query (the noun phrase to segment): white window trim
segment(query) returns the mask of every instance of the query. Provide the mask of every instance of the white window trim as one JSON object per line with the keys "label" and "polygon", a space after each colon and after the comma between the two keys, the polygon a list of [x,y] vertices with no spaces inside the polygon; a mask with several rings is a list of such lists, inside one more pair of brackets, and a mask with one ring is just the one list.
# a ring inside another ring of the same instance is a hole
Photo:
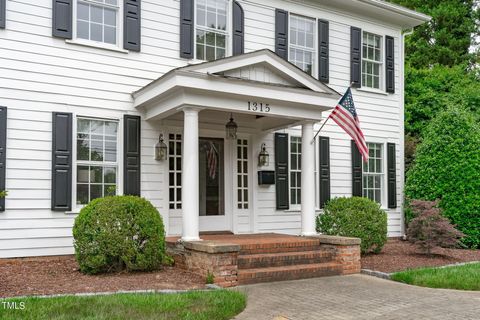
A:
{"label": "white window trim", "polygon": [[[296,211],[301,210],[301,198],[300,200],[300,204],[292,204],[291,197],[292,184],[291,177],[291,173],[294,172],[300,172],[301,175],[301,170],[297,170],[293,171],[291,165],[292,165],[291,158],[291,144],[292,138],[299,138],[300,140],[300,146],[302,142],[302,140],[301,136],[291,135],[289,135],[288,148],[288,178],[289,183],[288,188],[289,192],[288,193],[289,209],[286,211]],[[302,157],[302,154],[300,150],[300,154]],[[301,184],[300,186],[300,191],[301,189]],[[300,165],[301,167],[301,163],[300,161]]]}
{"label": "white window trim", "polygon": [[[124,4],[123,0],[118,0],[118,7],[106,4],[102,5],[105,7],[111,7],[117,9],[117,44],[115,45],[97,41],[84,39],[77,37],[77,10],[78,0],[73,0],[72,21],[72,39],[66,39],[65,42],[70,44],[74,44],[84,46],[97,48],[124,53],[128,53],[128,50],[123,49],[123,39],[124,29],[123,16]],[[96,2],[91,0],[80,0],[80,1],[91,4],[98,5],[100,4]]]}
{"label": "white window trim", "polygon": [[78,164],[77,157],[77,119],[82,119],[108,121],[114,121],[118,123],[117,132],[117,195],[123,195],[124,190],[123,185],[124,180],[123,177],[123,140],[123,120],[120,118],[106,118],[73,114],[72,133],[72,206],[72,210],[65,214],[78,214],[85,205],[77,205],[77,168]]}
{"label": "white window trim", "polygon": [[[382,183],[381,188],[381,201],[380,203],[381,209],[386,210],[391,210],[389,209],[388,208],[387,201],[388,197],[387,192],[388,192],[387,188],[388,184],[386,171],[387,165],[387,152],[386,148],[387,142],[391,142],[384,139],[367,139],[366,141],[367,145],[369,143],[378,144],[382,145],[382,172],[383,170],[381,182]],[[362,160],[362,197],[363,195],[363,176],[364,174],[363,169],[364,163]]]}
{"label": "white window trim", "polygon": [[197,25],[197,0],[194,0],[194,27],[193,34],[194,32],[193,39],[194,37],[193,46],[193,57],[190,61],[190,64],[202,63],[208,60],[202,60],[197,58],[197,51],[196,47],[197,47],[196,35],[197,27],[201,30],[206,31],[212,31],[212,32],[225,34],[226,38],[225,57],[231,56],[232,50],[232,42],[233,36],[232,31],[233,27],[232,20],[233,15],[232,0],[226,0],[227,4],[227,19],[226,30],[224,31]]}
{"label": "white window trim", "polygon": [[[311,76],[317,78],[318,74],[318,50],[319,52],[318,43],[318,19],[310,17],[300,14],[289,12],[288,15],[288,53],[287,51],[289,63],[291,58],[290,55],[290,48],[294,48],[307,51],[311,51],[313,53],[312,68],[312,72]],[[291,20],[291,16],[295,16],[310,19],[314,21],[313,47],[313,49],[307,47],[303,47],[298,45],[294,45],[290,42],[291,40],[290,34]]]}
{"label": "white window trim", "polygon": [[[361,32],[361,70],[360,74],[361,78],[361,87],[357,90],[374,93],[378,93],[388,95],[385,91],[385,73],[384,69],[385,63],[385,47],[384,43],[385,35],[379,34],[373,31],[369,30],[362,29]],[[380,51],[381,57],[380,61],[376,61],[364,58],[363,53],[363,39],[364,33],[372,34],[380,37]],[[379,70],[380,71],[379,76],[379,88],[375,88],[366,86],[363,82],[363,61],[375,63],[380,65]]]}

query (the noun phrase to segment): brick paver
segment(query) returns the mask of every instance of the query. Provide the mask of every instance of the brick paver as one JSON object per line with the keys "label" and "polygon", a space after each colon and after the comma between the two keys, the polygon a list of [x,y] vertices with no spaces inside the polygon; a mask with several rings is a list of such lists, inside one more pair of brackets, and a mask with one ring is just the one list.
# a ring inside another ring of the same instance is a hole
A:
{"label": "brick paver", "polygon": [[248,304],[246,310],[234,319],[240,320],[249,319],[260,320],[269,319],[295,320],[344,319],[381,319],[389,320],[398,319],[404,320],[433,319],[437,320],[468,319],[480,320],[480,292],[474,292],[425,288],[407,285],[364,275],[350,275],[319,278],[303,280],[257,284],[237,288],[248,295]]}

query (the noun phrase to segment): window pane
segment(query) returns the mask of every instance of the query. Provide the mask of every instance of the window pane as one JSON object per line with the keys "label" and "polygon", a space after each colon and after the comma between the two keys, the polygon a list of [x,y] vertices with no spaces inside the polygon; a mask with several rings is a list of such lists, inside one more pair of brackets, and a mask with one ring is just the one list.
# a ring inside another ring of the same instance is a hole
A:
{"label": "window pane", "polygon": [[104,188],[104,196],[115,196],[116,194],[116,185],[105,185]]}
{"label": "window pane", "polygon": [[81,184],[77,184],[77,204],[82,204],[80,205],[87,204],[88,204],[89,200],[88,189],[88,185]]}
{"label": "window pane", "polygon": [[88,135],[86,135],[80,134],[82,135],[78,135],[77,142],[77,160],[84,160],[88,161],[89,159],[89,152],[90,152],[89,148],[89,144]]}
{"label": "window pane", "polygon": [[211,46],[215,46],[215,33],[211,32],[207,32],[209,33],[206,33],[206,44]]}
{"label": "window pane", "polygon": [[94,22],[98,23],[102,23],[103,21],[103,9],[99,7],[95,6],[90,6],[91,21]]}
{"label": "window pane", "polygon": [[102,183],[103,175],[103,168],[101,167],[91,167],[90,170],[90,182],[93,183]]}
{"label": "window pane", "polygon": [[104,29],[104,42],[107,43],[112,44],[116,44],[116,29],[115,27],[111,27],[105,26]]}
{"label": "window pane", "polygon": [[105,161],[114,162],[116,162],[117,149],[116,142],[105,142]]}
{"label": "window pane", "polygon": [[116,10],[106,9],[104,11],[104,24],[112,26],[116,26]]}
{"label": "window pane", "polygon": [[91,23],[90,26],[90,33],[91,31],[90,39],[96,41],[101,41],[103,40],[102,33],[102,25],[98,24],[95,24]]}
{"label": "window pane", "polygon": [[104,170],[104,183],[116,183],[116,168],[109,167],[105,167]]}
{"label": "window pane", "polygon": [[215,60],[215,48],[213,47],[207,46],[206,49],[206,55],[205,57],[207,61],[211,61]]}
{"label": "window pane", "polygon": [[103,161],[103,141],[97,140],[91,140],[91,161]]}
{"label": "window pane", "polygon": [[87,166],[78,166],[77,169],[77,182],[84,183],[88,183],[89,181],[89,167]]}
{"label": "window pane", "polygon": [[90,185],[90,201],[94,200],[95,199],[100,198],[103,196],[102,193],[102,185]]}
{"label": "window pane", "polygon": [[79,2],[77,8],[77,18],[79,19],[88,21],[89,19],[89,5],[84,4]]}
{"label": "window pane", "polygon": [[89,39],[89,24],[88,22],[78,21],[77,24],[77,37],[80,38],[85,39]]}

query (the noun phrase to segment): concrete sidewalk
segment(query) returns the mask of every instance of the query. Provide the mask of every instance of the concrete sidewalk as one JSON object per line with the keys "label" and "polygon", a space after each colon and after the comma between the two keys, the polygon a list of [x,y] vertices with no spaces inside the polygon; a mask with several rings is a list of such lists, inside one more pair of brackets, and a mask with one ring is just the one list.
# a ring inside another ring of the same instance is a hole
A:
{"label": "concrete sidewalk", "polygon": [[260,320],[267,319],[284,320],[354,319],[397,319],[406,320],[433,319],[438,320],[465,319],[480,320],[480,292],[474,292],[416,287],[364,275],[353,275],[351,276],[340,276],[260,284],[241,287],[237,288],[248,295],[248,302],[246,310],[234,319],[241,320],[245,319]]}

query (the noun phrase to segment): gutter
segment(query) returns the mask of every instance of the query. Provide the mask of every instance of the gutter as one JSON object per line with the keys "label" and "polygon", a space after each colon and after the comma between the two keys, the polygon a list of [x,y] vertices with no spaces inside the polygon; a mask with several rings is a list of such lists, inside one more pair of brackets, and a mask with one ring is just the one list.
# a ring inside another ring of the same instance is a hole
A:
{"label": "gutter", "polygon": [[358,1],[367,4],[371,5],[378,8],[383,9],[415,19],[423,22],[427,22],[433,19],[429,16],[406,8],[401,6],[389,3],[385,1],[375,0],[356,0]]}

